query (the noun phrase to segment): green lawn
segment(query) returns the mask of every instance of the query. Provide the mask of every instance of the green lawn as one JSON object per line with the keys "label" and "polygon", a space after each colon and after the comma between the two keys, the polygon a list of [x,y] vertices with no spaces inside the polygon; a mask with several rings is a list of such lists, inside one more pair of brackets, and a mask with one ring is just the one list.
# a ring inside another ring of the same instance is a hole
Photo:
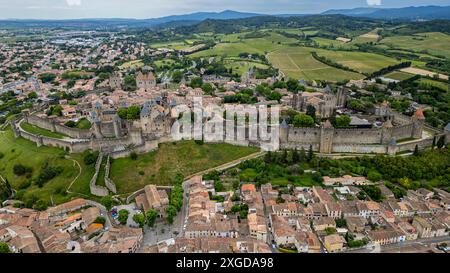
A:
{"label": "green lawn", "polygon": [[62,139],[69,136],[60,133],[54,132],[35,126],[25,122],[22,122],[20,126],[21,126],[22,129],[29,133],[36,134],[34,135],[39,135],[52,138],[61,139]]}
{"label": "green lawn", "polygon": [[[184,141],[182,142],[161,144],[158,150],[144,155],[140,155],[136,161],[129,158],[117,159],[113,160],[111,171],[111,178],[115,183],[119,193],[130,193],[142,188],[148,184],[169,185],[178,172],[186,176],[221,165],[260,151],[256,148],[248,147],[239,147],[226,144],[209,144],[199,145],[192,141]],[[143,172],[142,176],[139,172]]]}
{"label": "green lawn", "polygon": [[[42,146],[38,148],[35,143],[22,138],[15,139],[11,130],[7,129],[6,131],[0,131],[0,152],[5,155],[0,160],[0,174],[8,180],[14,189],[18,191],[19,196],[22,195],[21,200],[26,200],[33,196],[48,202],[52,201],[56,204],[70,200],[73,196],[81,196],[76,194],[64,194],[64,192],[70,184],[79,175],[79,168],[71,159],[75,160],[81,165],[82,171],[80,175],[73,185],[71,191],[83,194],[89,195],[89,181],[93,174],[94,170],[93,166],[85,166],[83,162],[83,156],[79,154],[70,155],[71,160],[65,158],[66,153],[61,149]],[[46,162],[51,166],[59,166],[63,168],[63,172],[60,175],[46,183],[43,188],[39,188],[32,183],[29,187],[22,189],[19,188],[25,185],[27,180],[33,182],[37,177]],[[20,164],[33,168],[32,176],[28,178],[24,176],[18,177],[13,172],[13,168],[15,164]]]}
{"label": "green lawn", "polygon": [[79,120],[76,125],[76,128],[81,129],[87,130],[91,128],[92,125],[88,119],[84,118],[83,118]]}

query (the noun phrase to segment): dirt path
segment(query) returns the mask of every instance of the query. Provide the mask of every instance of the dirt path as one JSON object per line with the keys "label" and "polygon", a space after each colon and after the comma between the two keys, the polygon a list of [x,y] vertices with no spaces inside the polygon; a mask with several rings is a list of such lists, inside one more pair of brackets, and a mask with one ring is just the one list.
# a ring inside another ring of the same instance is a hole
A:
{"label": "dirt path", "polygon": [[75,160],[70,158],[71,157],[68,157],[65,159],[73,161],[74,165],[73,163],[74,166],[78,166],[79,170],[79,172],[77,176],[72,180],[68,187],[66,191],[69,193],[70,189],[76,181],[80,176],[82,172],[82,168],[78,161]]}

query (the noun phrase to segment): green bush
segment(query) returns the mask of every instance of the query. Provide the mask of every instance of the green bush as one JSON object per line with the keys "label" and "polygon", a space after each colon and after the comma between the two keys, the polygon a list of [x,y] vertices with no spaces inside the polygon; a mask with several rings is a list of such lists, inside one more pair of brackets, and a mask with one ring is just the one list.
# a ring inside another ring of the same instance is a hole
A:
{"label": "green bush", "polygon": [[16,164],[15,166],[14,164],[13,170],[14,174],[18,176],[22,176],[28,174],[28,173],[32,173],[32,168],[30,167],[25,166],[21,164]]}

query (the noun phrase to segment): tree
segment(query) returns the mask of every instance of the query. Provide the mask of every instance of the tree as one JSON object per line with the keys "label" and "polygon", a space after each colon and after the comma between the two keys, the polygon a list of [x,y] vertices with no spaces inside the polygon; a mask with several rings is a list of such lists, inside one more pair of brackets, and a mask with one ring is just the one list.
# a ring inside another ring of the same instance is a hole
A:
{"label": "tree", "polygon": [[377,182],[381,180],[382,179],[382,175],[377,171],[376,170],[372,170],[368,172],[367,177],[370,181]]}
{"label": "tree", "polygon": [[107,220],[103,217],[99,216],[95,219],[94,223],[99,224],[105,225],[106,221]]}
{"label": "tree", "polygon": [[347,227],[347,223],[345,219],[343,218],[338,218],[340,219],[336,219],[335,222],[336,222],[336,226],[339,228],[343,228]]}
{"label": "tree", "polygon": [[45,211],[47,209],[48,205],[49,204],[45,201],[43,200],[38,200],[34,206],[34,210],[35,209],[39,211]]}
{"label": "tree", "polygon": [[13,166],[13,173],[18,176],[22,176],[27,174],[32,173],[32,168],[30,167],[25,166],[21,164],[17,164]]}
{"label": "tree", "polygon": [[136,79],[133,75],[129,75],[124,78],[124,87],[125,91],[132,91],[136,90],[137,85],[136,80]]}
{"label": "tree", "polygon": [[205,94],[213,95],[212,94],[212,92],[214,89],[212,85],[213,84],[208,83],[204,83],[201,87]]}
{"label": "tree", "polygon": [[130,157],[132,160],[137,160],[138,156],[136,152],[131,152]]}
{"label": "tree", "polygon": [[236,202],[240,201],[240,196],[238,194],[234,194],[231,198],[231,201]]}
{"label": "tree", "polygon": [[43,73],[39,75],[39,79],[44,83],[48,83],[53,81],[55,80],[57,76],[55,74],[51,73]]}
{"label": "tree", "polygon": [[336,123],[336,128],[348,128],[350,124],[351,120],[351,118],[350,117],[346,115],[342,115],[342,116],[337,117],[335,121]]}
{"label": "tree", "polygon": [[307,107],[306,114],[310,116],[315,120],[316,118],[316,108],[312,105],[308,105]]}
{"label": "tree", "polygon": [[158,213],[154,210],[152,209],[146,212],[147,224],[150,227],[154,227],[156,219],[158,215]]}
{"label": "tree", "polygon": [[11,253],[11,252],[8,245],[6,243],[2,242],[0,242],[0,253],[4,253],[3,254],[7,253]]}
{"label": "tree", "polygon": [[436,136],[434,136],[433,139],[432,145],[432,149],[433,151],[436,146]]}
{"label": "tree", "polygon": [[303,114],[299,114],[295,116],[293,120],[293,125],[296,127],[312,127],[315,123],[314,119],[310,116]]}
{"label": "tree", "polygon": [[142,214],[136,214],[134,215],[133,216],[133,221],[138,224],[140,228],[143,228],[145,223],[145,216]]}
{"label": "tree", "polygon": [[38,96],[36,92],[32,92],[28,94],[28,99],[34,99],[38,98]]}
{"label": "tree", "polygon": [[113,205],[114,205],[114,201],[111,196],[105,196],[104,198],[103,196],[100,202],[104,207],[105,205],[106,210],[110,211]]}
{"label": "tree", "polygon": [[86,165],[91,165],[95,163],[96,163],[98,156],[99,155],[89,152],[84,156],[83,160]]}
{"label": "tree", "polygon": [[175,217],[177,213],[177,209],[173,206],[171,205],[166,208],[166,219],[167,223],[171,225],[174,221],[174,217]]}
{"label": "tree", "polygon": [[297,163],[300,162],[300,158],[297,148],[295,148],[292,154],[292,161],[293,163]]}
{"label": "tree", "polygon": [[203,79],[200,77],[195,77],[197,78],[193,78],[190,83],[190,87],[195,88],[201,88],[203,84]]}
{"label": "tree", "polygon": [[415,147],[413,155],[415,156],[419,156],[419,149],[418,145],[415,145]]}
{"label": "tree", "polygon": [[313,149],[312,145],[310,145],[308,153],[307,160],[309,162],[311,162],[314,157]]}
{"label": "tree", "polygon": [[442,149],[445,145],[445,135],[444,135],[440,137],[437,143],[437,147],[440,149]]}
{"label": "tree", "polygon": [[76,122],[75,122],[71,120],[67,122],[66,121],[65,126],[72,128],[76,127]]}
{"label": "tree", "polygon": [[127,210],[124,209],[119,211],[118,222],[119,220],[120,224],[124,225],[126,224],[128,220],[129,214],[128,210]]}

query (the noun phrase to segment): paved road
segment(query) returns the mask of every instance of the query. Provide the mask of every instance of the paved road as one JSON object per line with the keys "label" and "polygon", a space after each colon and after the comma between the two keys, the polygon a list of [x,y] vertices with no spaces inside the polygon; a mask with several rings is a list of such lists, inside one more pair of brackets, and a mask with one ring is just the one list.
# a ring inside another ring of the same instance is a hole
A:
{"label": "paved road", "polygon": [[94,206],[100,209],[101,216],[105,218],[106,219],[105,228],[105,229],[109,229],[109,227],[113,226],[115,225],[113,225],[108,212],[106,208],[101,204],[97,202],[91,200],[87,200],[87,201],[89,205]]}
{"label": "paved road", "polygon": [[450,241],[450,236],[442,236],[444,237],[425,238],[412,241],[407,241],[405,242],[381,246],[379,250],[378,250],[371,248],[370,249],[366,248],[354,250],[349,250],[345,252],[350,253],[371,253],[369,252],[375,253],[379,252],[383,253],[392,252],[400,252],[401,249],[406,247],[409,248],[413,249],[414,247],[421,248],[425,247],[427,248],[431,248],[431,244],[434,244],[443,242]]}

